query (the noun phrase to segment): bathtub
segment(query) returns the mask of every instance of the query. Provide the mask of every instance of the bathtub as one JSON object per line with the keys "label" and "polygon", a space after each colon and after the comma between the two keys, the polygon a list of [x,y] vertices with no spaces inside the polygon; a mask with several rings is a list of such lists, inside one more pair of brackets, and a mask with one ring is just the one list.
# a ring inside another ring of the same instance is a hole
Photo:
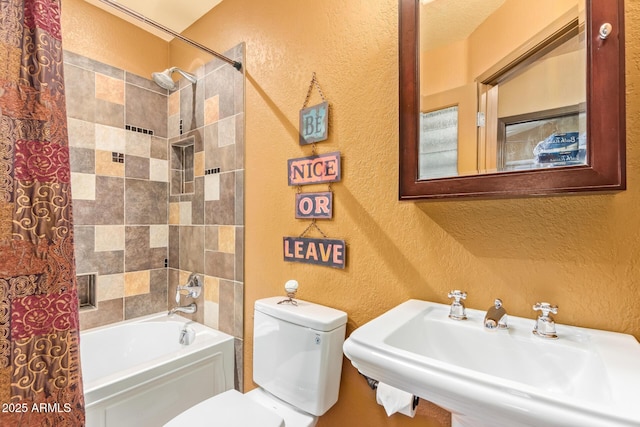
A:
{"label": "bathtub", "polygon": [[[102,327],[82,331],[80,335],[80,352],[83,377],[87,427],[152,427],[161,426],[179,413],[205,399],[234,387],[234,340],[232,336],[191,321],[178,315],[169,316],[164,312]],[[180,337],[185,326],[188,330],[183,335],[191,344],[180,344]]]}

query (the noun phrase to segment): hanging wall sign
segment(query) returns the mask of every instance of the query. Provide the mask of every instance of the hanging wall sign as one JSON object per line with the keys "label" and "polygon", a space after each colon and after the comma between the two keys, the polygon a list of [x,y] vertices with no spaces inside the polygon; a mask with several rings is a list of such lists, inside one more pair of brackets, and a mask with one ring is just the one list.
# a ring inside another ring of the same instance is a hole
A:
{"label": "hanging wall sign", "polygon": [[326,101],[317,105],[302,109],[299,114],[299,126],[300,132],[299,145],[306,145],[326,140],[328,137],[328,121],[329,105]]}
{"label": "hanging wall sign", "polygon": [[288,180],[289,186],[294,186],[312,184],[337,182],[341,180],[340,169],[340,151],[324,154],[292,159],[288,159]]}
{"label": "hanging wall sign", "polygon": [[318,193],[300,193],[296,194],[295,218],[302,219],[332,219],[332,212],[333,192],[320,192]]}
{"label": "hanging wall sign", "polygon": [[344,240],[307,238],[301,237],[283,237],[284,261],[313,264],[337,268],[345,269],[345,250],[346,246]]}

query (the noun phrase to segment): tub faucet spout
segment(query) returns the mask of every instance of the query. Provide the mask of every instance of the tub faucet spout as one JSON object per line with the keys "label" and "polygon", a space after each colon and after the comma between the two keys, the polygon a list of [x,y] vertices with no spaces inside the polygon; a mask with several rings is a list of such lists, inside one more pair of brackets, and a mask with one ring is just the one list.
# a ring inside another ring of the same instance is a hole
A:
{"label": "tub faucet spout", "polygon": [[192,303],[186,306],[178,306],[173,308],[169,310],[168,315],[171,315],[177,313],[175,312],[180,312],[188,314],[192,314],[196,312],[197,308],[196,303]]}

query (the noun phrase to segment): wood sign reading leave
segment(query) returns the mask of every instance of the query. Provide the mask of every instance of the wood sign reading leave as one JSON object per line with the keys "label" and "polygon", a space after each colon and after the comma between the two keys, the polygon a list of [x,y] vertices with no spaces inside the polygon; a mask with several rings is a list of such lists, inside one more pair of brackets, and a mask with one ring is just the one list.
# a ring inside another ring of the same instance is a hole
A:
{"label": "wood sign reading leave", "polygon": [[291,159],[288,160],[288,180],[289,186],[294,186],[311,184],[337,182],[341,180],[340,167],[340,151],[330,153],[299,158]]}
{"label": "wood sign reading leave", "polygon": [[345,241],[333,239],[321,239],[298,237],[283,237],[284,249],[284,261],[314,264],[336,268],[345,268]]}

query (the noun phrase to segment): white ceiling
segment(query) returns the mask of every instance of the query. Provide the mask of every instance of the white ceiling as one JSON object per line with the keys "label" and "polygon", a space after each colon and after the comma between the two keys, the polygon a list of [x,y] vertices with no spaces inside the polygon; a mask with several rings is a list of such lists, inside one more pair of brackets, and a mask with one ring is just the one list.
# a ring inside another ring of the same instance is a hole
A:
{"label": "white ceiling", "polygon": [[[133,10],[143,15],[147,18],[169,28],[177,33],[181,33],[223,0],[114,0],[114,2]],[[123,13],[104,3],[99,0],[84,0],[87,2],[98,7],[135,25],[167,41],[173,40],[172,36]]]}

